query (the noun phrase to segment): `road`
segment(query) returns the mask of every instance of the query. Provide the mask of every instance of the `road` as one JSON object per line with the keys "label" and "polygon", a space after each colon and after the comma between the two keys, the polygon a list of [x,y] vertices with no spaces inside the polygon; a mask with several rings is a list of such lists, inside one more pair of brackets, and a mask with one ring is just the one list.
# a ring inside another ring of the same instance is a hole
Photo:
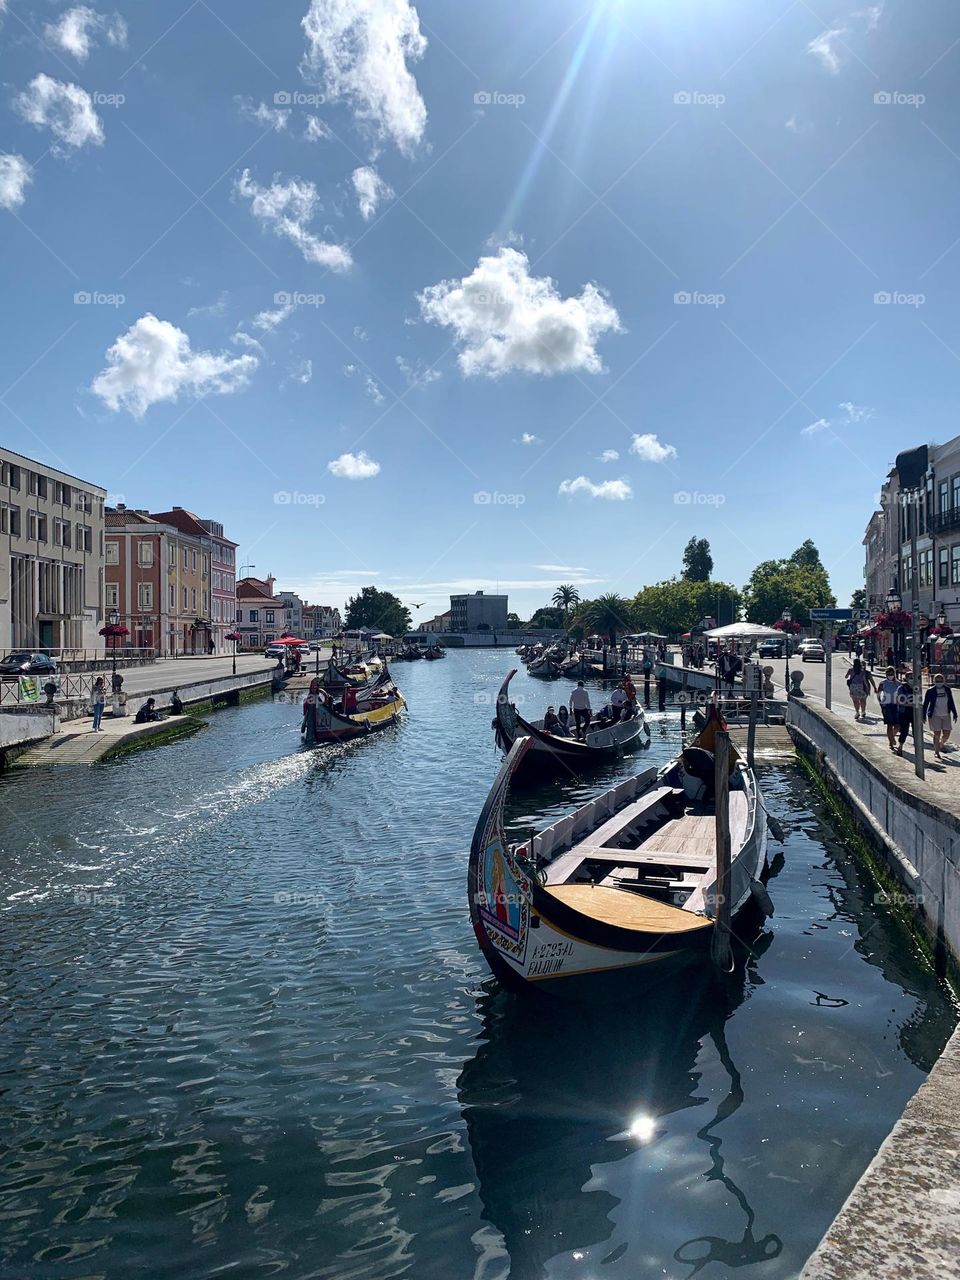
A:
{"label": "road", "polygon": [[[826,662],[802,662],[798,656],[790,658],[790,672],[803,671],[802,688],[805,698],[825,704]],[[835,652],[832,656],[832,711],[853,717],[853,707],[846,685],[845,677],[851,663],[846,653]],[[782,691],[784,684],[784,659],[760,659],[760,666],[773,668],[773,680],[776,690]],[[874,696],[872,707],[868,699],[868,715],[879,714]],[[879,669],[874,672],[875,683],[883,678]]]}
{"label": "road", "polygon": [[[172,659],[160,659],[153,663],[137,667],[121,668],[118,673],[123,676],[123,688],[127,695],[148,692],[152,690],[230,676],[232,672],[232,657],[187,657]],[[264,659],[262,654],[237,656],[237,674],[242,674],[271,669],[276,665],[275,659]],[[103,672],[109,689],[110,672]]]}

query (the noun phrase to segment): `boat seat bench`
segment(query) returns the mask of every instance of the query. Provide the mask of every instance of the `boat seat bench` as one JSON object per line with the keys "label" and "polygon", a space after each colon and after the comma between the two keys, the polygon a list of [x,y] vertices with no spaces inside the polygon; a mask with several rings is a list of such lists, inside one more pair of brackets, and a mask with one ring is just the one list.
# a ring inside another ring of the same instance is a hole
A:
{"label": "boat seat bench", "polygon": [[617,927],[645,932],[678,933],[713,927],[713,920],[642,895],[618,889],[585,885],[559,885],[547,888],[547,892],[566,905],[592,918]]}

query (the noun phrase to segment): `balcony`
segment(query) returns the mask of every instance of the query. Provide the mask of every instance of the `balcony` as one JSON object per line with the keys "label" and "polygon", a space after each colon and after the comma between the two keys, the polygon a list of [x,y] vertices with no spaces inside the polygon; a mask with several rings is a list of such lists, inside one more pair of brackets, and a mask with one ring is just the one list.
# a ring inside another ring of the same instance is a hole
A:
{"label": "balcony", "polygon": [[947,534],[960,531],[960,507],[955,506],[948,510],[931,516],[929,520],[929,532],[936,534]]}

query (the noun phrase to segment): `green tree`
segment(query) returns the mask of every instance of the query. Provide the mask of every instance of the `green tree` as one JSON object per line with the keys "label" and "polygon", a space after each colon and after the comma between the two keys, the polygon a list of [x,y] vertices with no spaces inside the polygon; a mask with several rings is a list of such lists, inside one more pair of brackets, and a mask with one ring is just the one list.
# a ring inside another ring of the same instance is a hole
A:
{"label": "green tree", "polygon": [[636,622],[632,602],[615,593],[606,593],[589,602],[583,613],[582,621],[592,632],[608,637],[611,644],[615,644],[618,635],[628,633],[635,629]]}
{"label": "green tree", "polygon": [[858,588],[852,592],[850,607],[853,609],[866,609],[866,590],[863,588]]}
{"label": "green tree", "polygon": [[387,591],[381,591],[372,586],[364,586],[360,593],[347,601],[345,628],[352,629],[367,627],[381,630],[393,636],[402,635],[411,629],[411,614],[399,598]]}
{"label": "green tree", "polygon": [[789,563],[801,568],[816,569],[823,569],[819,551],[811,539],[806,539],[789,558]]}
{"label": "green tree", "polygon": [[[763,562],[754,569],[750,581],[744,589],[744,601],[747,619],[753,622],[771,625],[780,618],[785,609],[790,609],[795,621],[808,624],[810,608],[831,608],[836,606],[836,599],[830,587],[829,578],[817,555],[815,564],[812,558],[804,554],[799,561],[792,557],[786,560],[771,560]],[[806,542],[800,551],[805,552]]]}
{"label": "green tree", "polygon": [[538,629],[559,630],[563,628],[564,622],[563,612],[561,608],[548,606],[538,609],[530,619],[529,625],[530,629]]}
{"label": "green tree", "polygon": [[565,584],[558,587],[552,598],[553,604],[562,610],[564,624],[566,624],[569,612],[580,602],[580,594],[573,585]]}
{"label": "green tree", "polygon": [[707,616],[713,616],[720,626],[735,621],[740,611],[740,594],[733,585],[721,582],[699,582],[674,578],[643,588],[633,600],[634,612],[640,626],[646,629],[674,636],[694,628]]}
{"label": "green tree", "polygon": [[513,612],[508,612],[507,617],[507,627],[511,630],[518,630],[522,628],[521,620],[517,614]]}
{"label": "green tree", "polygon": [[713,567],[713,561],[708,540],[692,536],[686,545],[683,554],[683,564],[682,579],[689,582],[709,582]]}

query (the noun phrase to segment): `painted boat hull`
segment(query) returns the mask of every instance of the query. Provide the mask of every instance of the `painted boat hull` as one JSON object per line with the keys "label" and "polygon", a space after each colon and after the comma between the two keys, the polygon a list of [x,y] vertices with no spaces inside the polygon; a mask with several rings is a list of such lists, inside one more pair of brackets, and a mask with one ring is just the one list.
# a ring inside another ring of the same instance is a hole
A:
{"label": "painted boat hull", "polygon": [[[562,985],[564,980],[588,978],[603,973],[705,957],[711,944],[716,903],[709,876],[695,895],[700,911],[673,909],[669,929],[630,930],[575,909],[538,880],[532,863],[526,859],[527,848],[511,849],[504,835],[503,809],[513,776],[534,745],[532,738],[521,737],[512,745],[483,807],[474,833],[468,870],[468,896],[471,920],[481,951],[495,976],[509,988]],[[752,807],[748,833],[733,859],[730,876],[731,917],[734,921],[750,905],[754,886],[766,859],[766,817],[759,791],[747,770]],[[627,890],[600,890],[629,897]],[[677,919],[689,913],[689,927]],[[654,775],[647,783],[652,788],[661,775]]]}
{"label": "painted boat hull", "polygon": [[396,689],[393,695],[387,700],[365,706],[361,704],[356,713],[346,716],[330,707],[317,703],[314,711],[313,724],[307,723],[304,738],[304,745],[310,747],[351,740],[384,728],[397,722],[406,705],[402,695]]}

